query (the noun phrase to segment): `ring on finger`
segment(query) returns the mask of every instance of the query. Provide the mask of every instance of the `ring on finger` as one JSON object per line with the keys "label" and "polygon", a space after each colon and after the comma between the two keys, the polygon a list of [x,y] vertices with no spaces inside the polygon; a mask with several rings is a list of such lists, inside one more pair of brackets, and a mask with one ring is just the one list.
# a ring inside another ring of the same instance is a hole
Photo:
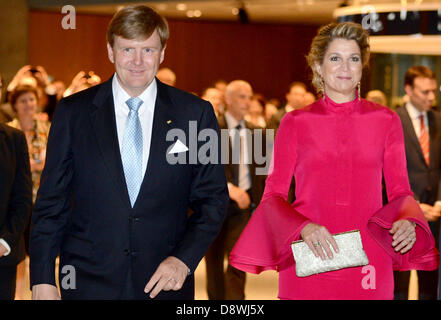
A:
{"label": "ring on finger", "polygon": [[314,247],[318,247],[320,244],[320,242],[318,241],[316,242],[314,242],[313,245]]}

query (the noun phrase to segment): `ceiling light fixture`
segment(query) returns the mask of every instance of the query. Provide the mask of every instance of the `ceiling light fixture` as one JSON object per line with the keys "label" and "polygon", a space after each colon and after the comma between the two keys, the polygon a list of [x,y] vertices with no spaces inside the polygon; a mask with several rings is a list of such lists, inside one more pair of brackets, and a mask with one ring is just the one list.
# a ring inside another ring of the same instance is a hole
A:
{"label": "ceiling light fixture", "polygon": [[163,11],[167,9],[167,4],[158,4],[157,7],[158,10]]}
{"label": "ceiling light fixture", "polygon": [[184,3],[179,3],[176,5],[176,9],[179,11],[186,11],[187,9],[187,5]]}
{"label": "ceiling light fixture", "polygon": [[441,51],[441,1],[435,2],[430,2],[419,1],[418,6],[414,1],[404,0],[400,0],[398,3],[380,4],[371,5],[371,10],[365,10],[366,6],[352,6],[335,8],[334,15],[338,22],[349,21],[360,23],[370,34],[370,44],[372,52],[382,52],[407,54],[438,55]]}

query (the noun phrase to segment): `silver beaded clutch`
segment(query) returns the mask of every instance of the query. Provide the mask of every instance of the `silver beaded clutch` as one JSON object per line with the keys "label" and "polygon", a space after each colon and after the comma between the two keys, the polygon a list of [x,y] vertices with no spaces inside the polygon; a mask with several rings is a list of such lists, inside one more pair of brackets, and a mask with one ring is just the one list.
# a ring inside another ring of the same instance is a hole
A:
{"label": "silver beaded clutch", "polygon": [[325,251],[326,260],[322,260],[320,257],[316,257],[306,243],[302,240],[296,241],[291,244],[294,257],[296,263],[295,267],[296,273],[298,277],[304,277],[320,273],[352,267],[363,266],[369,264],[369,261],[363,248],[360,232],[358,229],[351,231],[335,234],[333,236],[338,245],[339,251],[338,253],[335,252],[331,245],[329,245],[333,253],[333,259],[328,258]]}

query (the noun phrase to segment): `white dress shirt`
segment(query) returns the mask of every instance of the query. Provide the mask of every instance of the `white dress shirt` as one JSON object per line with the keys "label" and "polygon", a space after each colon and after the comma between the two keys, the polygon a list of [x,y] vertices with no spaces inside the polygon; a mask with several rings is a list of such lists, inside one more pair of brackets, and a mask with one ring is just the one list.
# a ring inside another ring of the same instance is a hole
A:
{"label": "white dress shirt", "polygon": [[428,118],[427,111],[419,111],[411,102],[407,102],[405,106],[406,109],[409,115],[413,125],[414,130],[418,139],[420,139],[421,131],[421,124],[420,115],[423,115],[424,123],[427,134],[429,135],[429,131]]}
{"label": "white dress shirt", "polygon": [[[138,110],[138,114],[142,128],[143,142],[142,169],[143,177],[145,173],[149,156],[153,124],[153,120],[157,91],[157,84],[155,78],[150,85],[138,96],[143,102],[143,103]],[[122,150],[124,133],[128,116],[130,110],[126,102],[126,101],[132,97],[122,88],[115,73],[112,82],[112,87],[115,111],[117,133],[120,150]]]}
{"label": "white dress shirt", "polygon": [[[232,141],[232,145],[235,146],[237,142],[233,140],[237,137],[234,129],[241,123],[241,128],[238,135],[242,138],[243,146],[240,147],[244,151],[243,156],[243,164],[242,161],[239,165],[239,178],[238,187],[246,191],[251,188],[251,180],[248,163],[250,165],[250,154],[245,150],[249,150],[247,145],[252,142],[248,140],[246,132],[247,129],[245,124],[245,120],[237,121],[227,110],[225,113],[225,118],[229,132],[230,137]],[[235,154],[233,150],[233,156]]]}
{"label": "white dress shirt", "polygon": [[295,108],[287,104],[285,106],[285,112],[288,113],[294,110],[295,110]]}

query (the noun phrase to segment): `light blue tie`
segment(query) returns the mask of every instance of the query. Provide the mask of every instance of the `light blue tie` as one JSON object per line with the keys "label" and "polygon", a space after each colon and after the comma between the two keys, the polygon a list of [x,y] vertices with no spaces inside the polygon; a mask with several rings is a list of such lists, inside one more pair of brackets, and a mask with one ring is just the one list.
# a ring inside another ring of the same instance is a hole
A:
{"label": "light blue tie", "polygon": [[142,129],[138,114],[138,110],[143,102],[139,97],[127,99],[126,103],[130,110],[126,123],[126,126],[123,139],[122,154],[122,160],[125,178],[131,204],[132,208],[133,207],[138,195],[142,181],[142,166],[143,142]]}

